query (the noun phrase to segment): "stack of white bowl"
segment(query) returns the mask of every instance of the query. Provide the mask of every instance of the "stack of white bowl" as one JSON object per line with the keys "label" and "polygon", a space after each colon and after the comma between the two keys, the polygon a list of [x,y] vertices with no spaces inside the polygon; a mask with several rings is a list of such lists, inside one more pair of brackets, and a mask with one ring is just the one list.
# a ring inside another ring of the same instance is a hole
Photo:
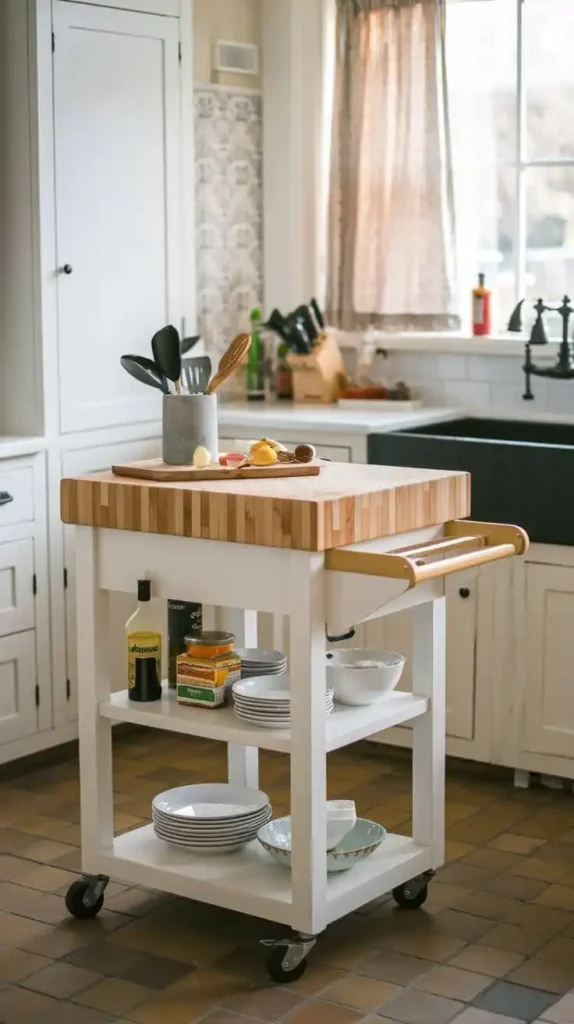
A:
{"label": "stack of white bowl", "polygon": [[256,649],[235,649],[241,659],[242,675],[243,678],[281,674],[286,671],[287,663],[287,657],[283,652],[271,650],[269,651],[262,649],[254,648]]}
{"label": "stack of white bowl", "polygon": [[268,796],[260,790],[229,784],[200,784],[178,787],[159,794],[152,801],[153,828],[157,837],[168,843],[182,847],[194,853],[210,854],[231,852],[240,848],[254,839],[260,827],[271,819],[271,808]]}
{"label": "stack of white bowl", "polygon": [[[268,675],[241,680],[233,684],[232,690],[236,716],[244,722],[265,728],[291,728],[291,679],[286,673],[278,675]],[[333,689],[325,691],[325,714],[329,715],[333,709]]]}

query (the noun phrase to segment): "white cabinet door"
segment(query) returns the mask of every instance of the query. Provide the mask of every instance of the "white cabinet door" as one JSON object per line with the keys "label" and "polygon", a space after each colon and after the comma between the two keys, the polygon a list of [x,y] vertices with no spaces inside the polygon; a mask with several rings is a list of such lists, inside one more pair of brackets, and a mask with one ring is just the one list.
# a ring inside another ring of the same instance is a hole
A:
{"label": "white cabinet door", "polygon": [[35,733],[38,725],[38,710],[36,702],[36,661],[35,634],[33,630],[5,637],[0,639],[0,743],[10,742]]}
{"label": "white cabinet door", "polygon": [[30,538],[18,541],[0,543],[0,636],[31,629],[35,623],[34,589],[34,541]]}
{"label": "white cabinet door", "polygon": [[[446,658],[447,736],[454,740],[473,741],[475,737],[475,658],[477,615],[477,582],[478,570],[474,569],[445,579],[447,601],[446,624]],[[382,649],[396,651],[407,656],[407,661],[399,686],[401,690],[412,691],[412,671],[411,653],[412,647],[411,612],[405,611],[365,623],[360,634],[362,645],[368,649]],[[395,737],[403,736],[405,744],[410,742],[410,727],[405,726],[395,730]],[[380,734],[380,738],[384,742],[385,734]]]}
{"label": "white cabinet door", "polygon": [[66,432],[151,420],[161,416],[161,392],[134,381],[120,366],[120,355],[132,352],[148,354],[151,334],[169,322],[181,326],[181,121],[180,116],[179,23],[177,19],[56,0],[54,7],[54,97],[58,280],[59,362],[61,429]]}
{"label": "white cabinet door", "polygon": [[[161,449],[161,439],[149,439],[65,452],[62,457],[62,476],[76,476],[110,469],[112,464],[142,459],[159,457]],[[66,601],[66,656],[68,687],[68,719],[75,720],[77,716],[76,608],[75,593],[74,526],[64,526],[64,560],[67,578]],[[109,653],[112,677],[116,682],[116,689],[125,689],[125,663],[124,626],[130,614],[135,610],[137,581],[134,581],[134,595],[114,593],[110,594],[109,611]],[[165,635],[165,609],[158,622],[159,627]]]}
{"label": "white cabinet door", "polygon": [[539,564],[526,564],[526,682],[523,700],[520,746],[522,751],[572,758],[574,752],[574,568]]}
{"label": "white cabinet door", "polygon": [[86,4],[94,4],[99,6],[126,9],[175,17],[178,16],[180,7],[180,0],[68,0],[68,2],[80,2]]}

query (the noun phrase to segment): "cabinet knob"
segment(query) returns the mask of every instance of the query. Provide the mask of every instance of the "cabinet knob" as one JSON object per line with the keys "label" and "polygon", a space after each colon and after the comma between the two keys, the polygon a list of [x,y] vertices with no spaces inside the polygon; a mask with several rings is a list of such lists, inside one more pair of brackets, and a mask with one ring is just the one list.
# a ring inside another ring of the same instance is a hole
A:
{"label": "cabinet knob", "polygon": [[67,275],[68,275],[72,274],[73,270],[73,269],[71,265],[67,263],[61,268],[61,272]]}
{"label": "cabinet knob", "polygon": [[0,491],[0,506],[9,503],[13,501],[13,496],[9,492],[5,491]]}
{"label": "cabinet knob", "polygon": [[467,599],[470,595],[470,589],[467,587],[461,587],[459,590],[459,596],[464,599]]}

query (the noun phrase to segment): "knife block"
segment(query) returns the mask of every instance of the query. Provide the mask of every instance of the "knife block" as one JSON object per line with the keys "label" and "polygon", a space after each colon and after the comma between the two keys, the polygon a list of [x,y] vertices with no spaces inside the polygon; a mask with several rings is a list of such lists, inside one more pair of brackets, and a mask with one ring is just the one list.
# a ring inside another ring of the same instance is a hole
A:
{"label": "knife block", "polygon": [[291,353],[287,356],[287,360],[292,369],[294,401],[300,403],[330,403],[336,401],[347,381],[343,358],[334,334],[326,330],[319,337],[311,353],[303,355]]}

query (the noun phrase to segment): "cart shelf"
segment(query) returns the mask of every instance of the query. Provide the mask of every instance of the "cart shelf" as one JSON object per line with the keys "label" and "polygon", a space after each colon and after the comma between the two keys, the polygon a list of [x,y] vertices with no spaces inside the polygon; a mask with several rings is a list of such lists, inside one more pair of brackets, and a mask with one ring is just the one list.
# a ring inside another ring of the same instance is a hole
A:
{"label": "cart shelf", "polygon": [[[102,852],[98,857],[98,870],[137,884],[294,926],[291,872],[275,862],[256,840],[235,854],[200,856],[175,847],[170,847],[155,836],[152,824],[115,837],[112,852]],[[334,873],[327,876],[326,906],[327,920],[331,922],[389,891],[406,878],[414,876],[431,867],[432,852],[409,838],[395,834],[389,834],[375,853],[346,872]]]}
{"label": "cart shelf", "polygon": [[[292,748],[291,729],[267,729],[249,726],[238,719],[231,708],[207,709],[191,705],[178,704],[174,693],[165,688],[162,700],[150,703],[136,703],[129,699],[127,689],[113,694],[109,700],[99,704],[100,716],[113,720],[251,747],[289,753]],[[332,714],[326,718],[326,751],[332,751],[365,738],[375,733],[419,717],[428,711],[430,702],[428,698],[395,691],[388,694],[380,704],[358,707],[336,705]]]}

